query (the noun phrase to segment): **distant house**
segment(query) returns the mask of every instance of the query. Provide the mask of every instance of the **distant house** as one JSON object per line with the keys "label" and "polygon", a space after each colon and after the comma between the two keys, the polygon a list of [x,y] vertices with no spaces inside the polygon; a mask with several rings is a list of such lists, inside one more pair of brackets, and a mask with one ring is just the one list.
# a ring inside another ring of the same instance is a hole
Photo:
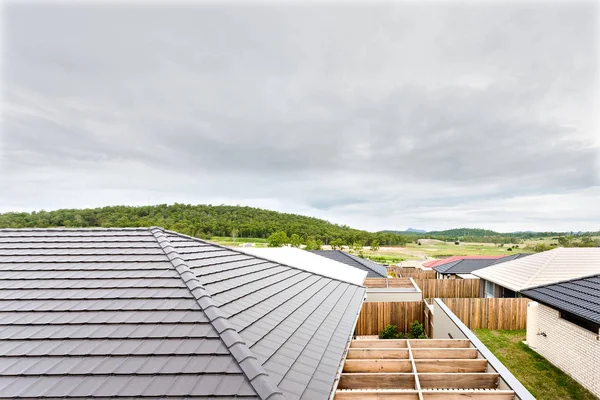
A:
{"label": "distant house", "polygon": [[366,278],[363,283],[367,287],[366,298],[366,302],[393,302],[416,301],[422,301],[422,292],[412,279],[407,278],[393,279],[387,277],[387,269],[383,266],[366,259],[360,258],[342,251],[335,250],[329,251],[310,251],[310,254],[331,262],[339,263],[353,268],[366,274]]}
{"label": "distant house", "polygon": [[533,315],[528,315],[527,336],[527,342],[536,351],[572,377],[597,396],[600,397],[600,270],[597,275],[546,285],[524,290],[522,295],[539,302],[539,306],[530,303],[527,311]]}
{"label": "distant house", "polygon": [[485,297],[514,297],[523,290],[543,285],[556,283],[593,275],[600,272],[600,248],[557,248],[552,250],[514,259],[474,271],[473,274],[482,280],[483,290]]}
{"label": "distant house", "polygon": [[320,256],[349,265],[367,272],[367,278],[387,278],[387,272],[386,267],[366,259],[338,250],[312,250],[311,252]]}
{"label": "distant house", "polygon": [[467,259],[498,259],[503,257],[501,256],[452,256],[447,258],[439,259],[435,259],[422,264],[422,269],[432,269],[436,266],[449,263],[455,261]]}
{"label": "distant house", "polygon": [[434,266],[433,268],[437,273],[437,279],[471,279],[478,278],[472,274],[475,271],[492,265],[496,265],[504,262],[523,257],[529,254],[515,254],[509,256],[498,258],[482,257],[484,258],[473,257],[465,258],[452,261]]}

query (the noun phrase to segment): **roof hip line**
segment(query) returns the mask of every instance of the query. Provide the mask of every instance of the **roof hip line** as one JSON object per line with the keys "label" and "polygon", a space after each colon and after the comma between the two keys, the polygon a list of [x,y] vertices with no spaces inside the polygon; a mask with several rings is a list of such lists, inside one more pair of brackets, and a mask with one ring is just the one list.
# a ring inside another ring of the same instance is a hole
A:
{"label": "roof hip line", "polygon": [[258,396],[263,400],[285,400],[284,395],[274,383],[250,349],[240,336],[237,331],[223,314],[201,282],[172,245],[162,228],[150,227],[150,231],[186,285],[230,352],[237,362]]}

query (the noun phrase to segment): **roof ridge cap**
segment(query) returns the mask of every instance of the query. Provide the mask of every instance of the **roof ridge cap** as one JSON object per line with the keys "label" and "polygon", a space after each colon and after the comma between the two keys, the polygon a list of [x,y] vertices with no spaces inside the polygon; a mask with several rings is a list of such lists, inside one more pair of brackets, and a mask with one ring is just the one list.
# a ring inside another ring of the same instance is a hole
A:
{"label": "roof ridge cap", "polygon": [[[558,250],[563,248],[559,247],[557,248],[549,251],[553,251],[553,252],[552,256],[545,261],[538,269],[534,275],[529,279],[527,281],[527,287],[522,289],[522,290],[529,289],[529,286],[534,279],[538,277],[541,273],[558,254]],[[517,261],[515,260],[510,260],[513,261]]]}
{"label": "roof ridge cap", "polygon": [[234,327],[223,314],[212,298],[210,294],[204,287],[196,275],[190,268],[171,244],[163,229],[151,226],[150,231],[185,284],[209,320],[211,324],[236,361],[256,393],[263,400],[285,399],[284,395],[268,374]]}

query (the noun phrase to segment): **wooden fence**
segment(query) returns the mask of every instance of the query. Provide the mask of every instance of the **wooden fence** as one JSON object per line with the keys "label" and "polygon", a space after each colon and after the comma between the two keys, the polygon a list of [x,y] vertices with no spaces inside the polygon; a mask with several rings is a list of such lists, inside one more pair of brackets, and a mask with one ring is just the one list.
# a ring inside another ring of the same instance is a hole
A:
{"label": "wooden fence", "polygon": [[[527,303],[531,300],[523,298],[492,299],[484,298],[447,298],[442,300],[452,311],[470,329],[491,329],[522,330],[526,328]],[[356,330],[356,335],[377,335],[389,324],[397,326],[399,331],[408,332],[411,324],[416,320],[424,325],[429,336],[431,333],[431,327],[435,325],[435,320],[431,311],[422,300],[413,302],[364,302],[358,320]],[[427,299],[428,304],[433,304],[433,300]]]}
{"label": "wooden fence", "polygon": [[413,279],[417,285],[423,292],[423,298],[479,298],[481,294],[480,291],[480,279],[446,279],[442,280],[432,279]]}
{"label": "wooden fence", "polygon": [[409,278],[366,278],[364,282],[364,286],[368,288],[414,288],[413,284]]}
{"label": "wooden fence", "polygon": [[413,302],[364,302],[356,325],[356,334],[360,336],[365,335],[377,335],[389,324],[397,326],[400,332],[406,332],[410,330],[410,325],[416,320],[423,324],[424,320],[424,301],[415,301]]}
{"label": "wooden fence", "polygon": [[416,268],[398,267],[394,265],[386,266],[388,275],[393,272],[396,278],[402,278],[425,279],[435,279],[437,273],[433,270]]}
{"label": "wooden fence", "polygon": [[524,298],[444,298],[443,301],[450,309],[469,329],[514,330],[522,330],[526,329],[527,305],[531,300]]}
{"label": "wooden fence", "polygon": [[412,268],[393,266],[387,266],[387,273],[389,274],[393,272],[397,278],[402,278],[425,279],[436,279],[436,271],[430,270],[424,270],[417,268]]}

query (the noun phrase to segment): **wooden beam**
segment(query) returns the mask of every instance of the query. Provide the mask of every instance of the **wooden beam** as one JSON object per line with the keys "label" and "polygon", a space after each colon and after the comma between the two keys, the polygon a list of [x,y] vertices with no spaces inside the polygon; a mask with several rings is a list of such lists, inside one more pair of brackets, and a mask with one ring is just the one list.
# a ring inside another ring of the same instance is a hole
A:
{"label": "wooden beam", "polygon": [[407,346],[409,353],[409,357],[411,364],[412,369],[412,373],[415,374],[415,388],[417,389],[418,393],[419,400],[424,400],[421,392],[421,388],[417,372],[416,366],[412,352],[412,349],[409,341],[407,342]]}
{"label": "wooden beam", "polygon": [[468,389],[494,389],[498,387],[499,374],[495,373],[420,373],[418,374],[421,387],[424,389],[430,389],[434,388],[441,389],[447,388]]}
{"label": "wooden beam", "polygon": [[477,358],[477,349],[473,348],[453,348],[435,349],[413,348],[413,357],[416,359],[473,359]]}
{"label": "wooden beam", "polygon": [[[412,372],[412,367],[411,362],[408,360],[380,359],[347,359],[344,365],[343,372],[360,372],[364,373],[371,372]],[[435,372],[433,371],[424,371],[427,372]],[[443,372],[449,372],[448,370]]]}
{"label": "wooden beam", "polygon": [[470,348],[471,345],[470,340],[466,339],[410,339],[409,341],[411,346],[413,349],[422,348]]}
{"label": "wooden beam", "polygon": [[[349,348],[346,359],[408,359],[408,349],[393,349],[395,348],[387,349],[357,349]],[[436,358],[434,357],[422,357],[425,358]],[[460,357],[463,358],[469,358],[467,357]]]}
{"label": "wooden beam", "polygon": [[[423,390],[422,393],[425,400],[514,400],[514,392],[507,390],[460,390],[455,389],[451,390],[433,390],[435,391]],[[410,390],[400,390],[396,391],[390,390],[381,391],[375,390],[364,390],[350,391],[338,390],[335,395],[334,400],[418,400],[418,392]]]}
{"label": "wooden beam", "polygon": [[465,390],[458,390],[438,391],[440,390],[430,391],[424,390],[422,392],[424,400],[514,400],[515,396],[514,392],[509,390],[495,390],[481,391],[477,390],[473,391]]}
{"label": "wooden beam", "polygon": [[406,340],[400,339],[377,339],[375,340],[353,340],[350,345],[350,348],[407,348]]}
{"label": "wooden beam", "polygon": [[414,384],[415,379],[414,374],[410,373],[341,373],[338,389],[415,389]]}
{"label": "wooden beam", "polygon": [[341,391],[337,390],[335,395],[334,400],[419,400],[418,393],[419,392],[410,390],[394,391],[387,390],[385,391],[368,390],[352,391]]}
{"label": "wooden beam", "polygon": [[487,366],[487,360],[483,359],[421,359],[415,361],[417,372],[426,373],[465,373],[486,372]]}

